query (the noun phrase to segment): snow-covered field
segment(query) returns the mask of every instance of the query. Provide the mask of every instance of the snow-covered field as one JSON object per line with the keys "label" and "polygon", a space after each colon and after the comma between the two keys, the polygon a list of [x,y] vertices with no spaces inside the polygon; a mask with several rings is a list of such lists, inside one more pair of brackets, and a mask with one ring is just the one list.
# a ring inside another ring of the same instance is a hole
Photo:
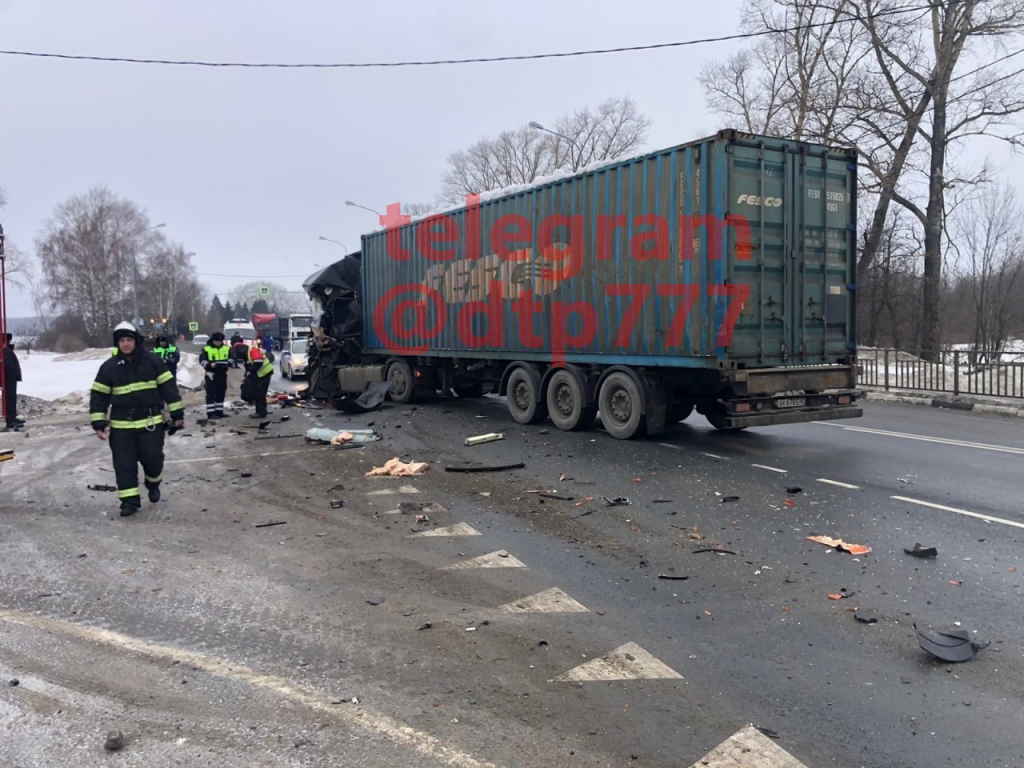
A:
{"label": "snow-covered field", "polygon": [[[111,356],[111,348],[107,347],[62,355],[48,352],[34,351],[27,355],[24,351],[19,353],[23,381],[19,385],[17,393],[61,404],[76,405],[86,402],[91,385],[102,362]],[[199,366],[197,354],[182,351],[177,376],[178,385],[190,389],[198,388],[202,382],[202,370]]]}

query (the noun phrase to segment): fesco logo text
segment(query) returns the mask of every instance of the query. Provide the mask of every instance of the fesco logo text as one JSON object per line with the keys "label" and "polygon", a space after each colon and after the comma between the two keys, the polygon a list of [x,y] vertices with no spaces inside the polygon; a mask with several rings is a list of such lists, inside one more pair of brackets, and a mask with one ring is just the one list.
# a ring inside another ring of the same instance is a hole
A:
{"label": "fesco logo text", "polygon": [[751,195],[743,194],[738,197],[737,204],[745,204],[755,206],[763,204],[764,207],[778,208],[782,207],[782,199],[778,197],[764,197],[757,195]]}

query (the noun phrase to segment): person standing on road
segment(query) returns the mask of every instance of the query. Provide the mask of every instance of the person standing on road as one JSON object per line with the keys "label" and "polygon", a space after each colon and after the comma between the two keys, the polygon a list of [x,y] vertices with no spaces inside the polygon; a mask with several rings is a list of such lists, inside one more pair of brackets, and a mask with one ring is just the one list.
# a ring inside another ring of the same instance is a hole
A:
{"label": "person standing on road", "polygon": [[246,376],[254,378],[254,395],[256,411],[253,418],[263,418],[267,416],[267,398],[273,370],[273,353],[264,352],[259,345],[253,345],[248,348],[246,367]]}
{"label": "person standing on road", "polygon": [[138,484],[138,464],[142,464],[149,502],[159,502],[164,460],[163,448],[166,434],[163,407],[165,403],[175,428],[181,428],[184,423],[184,406],[175,380],[160,357],[144,349],[142,336],[131,323],[123,322],[116,327],[113,334],[117,353],[102,363],[92,386],[90,396],[90,423],[99,439],[108,441],[111,449],[122,518],[132,515],[142,509]]}
{"label": "person standing on road", "polygon": [[6,426],[9,429],[18,429],[26,423],[17,417],[17,384],[23,379],[19,361],[14,351],[13,337],[12,333],[7,333],[4,340],[2,360],[2,365],[4,373],[3,383],[4,387],[2,395]]}
{"label": "person standing on road", "polygon": [[162,358],[171,374],[176,377],[177,367],[180,361],[180,353],[176,346],[170,343],[167,336],[163,335],[158,335],[156,341],[156,345],[153,350],[158,356]]}
{"label": "person standing on road", "polygon": [[215,332],[200,354],[199,360],[206,373],[205,379],[206,401],[206,412],[208,418],[224,418],[224,402],[226,396],[230,349],[224,343],[225,337],[223,333]]}

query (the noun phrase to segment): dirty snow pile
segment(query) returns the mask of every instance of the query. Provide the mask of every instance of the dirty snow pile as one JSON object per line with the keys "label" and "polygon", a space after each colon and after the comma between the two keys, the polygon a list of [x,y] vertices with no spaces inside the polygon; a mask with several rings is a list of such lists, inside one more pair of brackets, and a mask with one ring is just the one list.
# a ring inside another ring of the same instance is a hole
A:
{"label": "dirty snow pile", "polygon": [[[76,411],[88,406],[88,394],[100,365],[111,356],[111,347],[88,349],[80,352],[64,354],[38,351],[18,353],[23,379],[18,388],[18,393],[50,402],[58,406],[64,406]],[[198,357],[195,353],[182,352],[177,372],[177,381],[180,387],[194,390],[201,385],[203,373],[198,363]]]}

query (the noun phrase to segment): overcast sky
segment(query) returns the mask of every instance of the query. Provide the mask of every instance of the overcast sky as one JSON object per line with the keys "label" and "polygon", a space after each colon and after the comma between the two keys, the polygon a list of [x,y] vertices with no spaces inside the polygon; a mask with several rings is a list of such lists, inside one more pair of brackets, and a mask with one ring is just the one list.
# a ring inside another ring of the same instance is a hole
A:
{"label": "overcast sky", "polygon": [[[303,277],[343,255],[340,247],[316,239],[323,234],[357,250],[360,235],[376,226],[376,215],[343,205],[348,198],[381,211],[390,203],[433,201],[449,154],[485,136],[535,120],[549,124],[559,115],[613,96],[631,96],[654,122],[647,149],[670,146],[713,133],[720,126],[707,110],[695,77],[705,60],[728,56],[735,44],[714,44],[664,50],[534,61],[422,67],[317,70],[219,69],[0,57],[0,185],[7,188],[9,203],[0,216],[10,240],[27,251],[56,204],[99,183],[142,206],[169,237],[198,254],[193,260],[204,283],[220,293],[249,280],[269,279],[298,291]],[[329,0],[0,0],[0,49],[112,56],[262,62],[370,62],[514,55],[657,43],[733,34],[737,29],[740,0],[518,0],[510,3],[461,0],[389,0],[380,3]],[[31,303],[15,289],[8,292],[9,316],[32,315]]]}

